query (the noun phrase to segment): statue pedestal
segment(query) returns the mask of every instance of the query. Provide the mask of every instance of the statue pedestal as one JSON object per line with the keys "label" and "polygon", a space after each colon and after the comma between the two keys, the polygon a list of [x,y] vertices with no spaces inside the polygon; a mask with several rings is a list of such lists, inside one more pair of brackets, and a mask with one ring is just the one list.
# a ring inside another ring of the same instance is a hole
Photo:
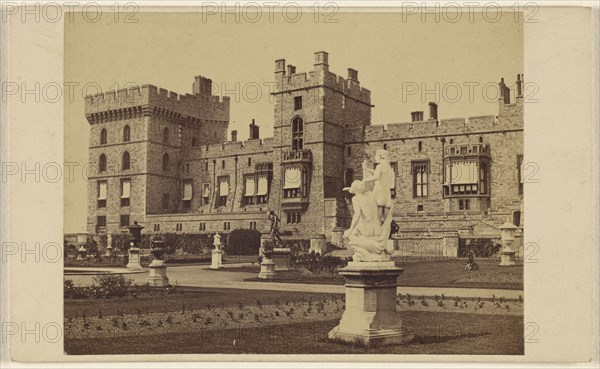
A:
{"label": "statue pedestal", "polygon": [[396,309],[397,281],[398,276],[402,273],[403,269],[396,267],[393,261],[383,262],[350,262],[347,267],[340,270],[340,274],[344,276],[345,280],[346,307],[339,324],[329,332],[329,338],[353,343],[358,341],[368,344],[406,344],[414,338],[414,334],[404,327],[399,313]]}
{"label": "statue pedestal", "polygon": [[223,252],[224,251],[216,249],[218,250],[212,250],[211,265],[208,269],[221,269],[223,268],[222,261],[222,256]]}
{"label": "statue pedestal", "polygon": [[261,267],[260,271],[258,275],[258,278],[263,279],[276,279],[275,264],[272,259],[270,259],[264,258],[262,262],[261,263]]}
{"label": "statue pedestal", "polygon": [[274,263],[275,270],[290,270],[291,258],[291,250],[288,248],[273,248],[272,260]]}
{"label": "statue pedestal", "polygon": [[167,276],[166,271],[167,267],[164,265],[164,261],[155,259],[149,266],[149,270],[150,270],[148,279],[148,283],[153,287],[165,287],[169,285],[169,280]]}
{"label": "statue pedestal", "polygon": [[128,262],[127,266],[126,266],[128,270],[142,270],[143,268],[141,267],[140,260],[141,259],[140,254],[139,248],[130,248],[128,252]]}
{"label": "statue pedestal", "polygon": [[516,252],[509,248],[505,248],[501,250],[500,260],[501,258],[500,266],[512,266],[516,265],[515,260],[515,256]]}

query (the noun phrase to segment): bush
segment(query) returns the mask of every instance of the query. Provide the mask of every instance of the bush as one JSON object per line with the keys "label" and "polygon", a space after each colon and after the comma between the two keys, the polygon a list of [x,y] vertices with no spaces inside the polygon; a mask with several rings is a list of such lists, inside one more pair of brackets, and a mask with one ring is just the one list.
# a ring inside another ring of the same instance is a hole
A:
{"label": "bush", "polygon": [[105,275],[99,275],[94,278],[91,288],[93,296],[97,298],[101,298],[122,297],[126,296],[130,286],[132,285],[133,279],[126,279],[123,275],[117,274],[107,274]]}
{"label": "bush", "polygon": [[462,239],[462,237],[459,241],[458,253],[458,257],[468,257],[469,251],[473,250],[475,257],[491,257],[497,254],[500,250],[501,246],[496,239],[484,238],[476,238],[468,239],[469,243],[467,246],[467,239]]}
{"label": "bush", "polygon": [[232,255],[256,255],[259,253],[261,233],[257,230],[241,229],[235,229],[229,234],[227,243],[225,246],[225,253]]}
{"label": "bush", "polygon": [[64,288],[64,299],[73,299],[88,298],[90,293],[89,289],[82,287],[76,287],[71,279],[66,279],[63,284]]}
{"label": "bush", "polygon": [[347,260],[329,255],[322,256],[313,252],[309,253],[300,254],[295,257],[293,257],[291,263],[293,268],[305,268],[315,275],[332,275],[336,273],[338,269],[347,266]]}

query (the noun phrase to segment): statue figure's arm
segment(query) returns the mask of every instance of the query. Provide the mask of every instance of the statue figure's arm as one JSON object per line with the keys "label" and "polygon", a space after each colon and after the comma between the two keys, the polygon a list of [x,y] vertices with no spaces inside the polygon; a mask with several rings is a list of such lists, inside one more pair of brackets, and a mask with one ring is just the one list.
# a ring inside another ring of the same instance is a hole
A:
{"label": "statue figure's arm", "polygon": [[381,175],[381,169],[379,165],[378,167],[376,167],[374,171],[371,171],[371,173],[367,175],[366,174],[362,180],[364,182],[373,182],[379,180],[379,179]]}
{"label": "statue figure's arm", "polygon": [[353,234],[356,227],[357,226],[361,216],[361,212],[360,205],[359,205],[357,197],[356,196],[352,198],[352,202],[354,211],[354,215],[353,215],[351,224],[349,229],[344,232],[344,237],[348,239],[349,235]]}

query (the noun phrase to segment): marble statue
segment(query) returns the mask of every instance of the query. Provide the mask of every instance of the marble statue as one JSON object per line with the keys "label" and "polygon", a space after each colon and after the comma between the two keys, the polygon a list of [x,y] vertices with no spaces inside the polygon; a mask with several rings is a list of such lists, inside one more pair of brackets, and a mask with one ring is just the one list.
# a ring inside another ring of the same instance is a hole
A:
{"label": "marble statue", "polygon": [[215,250],[220,250],[222,245],[221,240],[221,236],[217,231],[213,237],[213,245],[215,246]]}
{"label": "marble statue", "polygon": [[[379,166],[373,170],[367,169],[367,161],[363,162],[364,180],[355,180],[350,186],[343,189],[355,195],[352,199],[354,213],[350,228],[343,233],[348,246],[354,250],[353,261],[389,261],[391,254],[387,241],[391,232],[393,203],[390,190],[394,183],[394,174],[388,161],[387,150],[377,150],[375,159]],[[374,182],[373,190],[369,191],[366,187],[367,182]]]}

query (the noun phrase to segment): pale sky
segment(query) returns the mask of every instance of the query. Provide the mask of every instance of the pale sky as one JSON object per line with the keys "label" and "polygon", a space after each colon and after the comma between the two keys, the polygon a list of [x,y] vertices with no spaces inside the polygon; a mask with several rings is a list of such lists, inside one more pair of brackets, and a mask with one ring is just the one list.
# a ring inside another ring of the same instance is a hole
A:
{"label": "pale sky", "polygon": [[[79,162],[81,169],[88,161],[89,126],[84,115],[83,85],[97,84],[105,91],[122,87],[128,83],[151,84],[182,94],[191,93],[193,79],[196,74],[208,77],[219,86],[234,92],[239,84],[239,93],[231,92],[231,117],[230,130],[237,129],[240,141],[248,138],[248,123],[254,118],[261,127],[261,138],[272,137],[273,109],[267,83],[272,82],[276,59],[283,58],[300,72],[313,70],[314,51],[328,51],[330,70],[345,78],[347,68],[358,69],[361,86],[371,89],[373,125],[410,121],[410,111],[423,110],[428,119],[428,101],[437,101],[440,119],[484,115],[497,115],[497,103],[484,100],[484,85],[498,82],[502,76],[513,91],[517,73],[523,73],[523,24],[515,21],[513,12],[505,12],[496,23],[487,22],[476,10],[472,23],[465,12],[458,23],[449,23],[442,16],[438,23],[431,14],[424,23],[419,15],[408,16],[405,22],[399,13],[337,13],[332,18],[338,23],[315,22],[314,13],[308,9],[296,23],[285,22],[279,10],[274,12],[274,22],[270,22],[266,14],[255,24],[242,19],[238,22],[229,14],[223,23],[219,14],[204,19],[200,13],[138,13],[135,17],[139,23],[115,23],[113,18],[106,16],[96,23],[84,22],[80,16],[73,22],[65,21],[65,82],[78,83],[74,88],[74,101],[65,101],[65,162]],[[82,232],[86,225],[86,181],[77,174],[74,182],[65,182],[65,232]],[[422,99],[420,92],[403,100],[403,84],[416,83],[419,89],[435,90],[439,82],[439,95],[429,94]],[[496,91],[490,87],[487,93],[487,100],[494,97]],[[469,97],[469,83],[480,83],[472,88],[472,102]],[[259,99],[256,94],[255,84],[263,86]],[[461,89],[461,95],[457,98],[457,84]],[[91,86],[87,93],[97,93]]]}

